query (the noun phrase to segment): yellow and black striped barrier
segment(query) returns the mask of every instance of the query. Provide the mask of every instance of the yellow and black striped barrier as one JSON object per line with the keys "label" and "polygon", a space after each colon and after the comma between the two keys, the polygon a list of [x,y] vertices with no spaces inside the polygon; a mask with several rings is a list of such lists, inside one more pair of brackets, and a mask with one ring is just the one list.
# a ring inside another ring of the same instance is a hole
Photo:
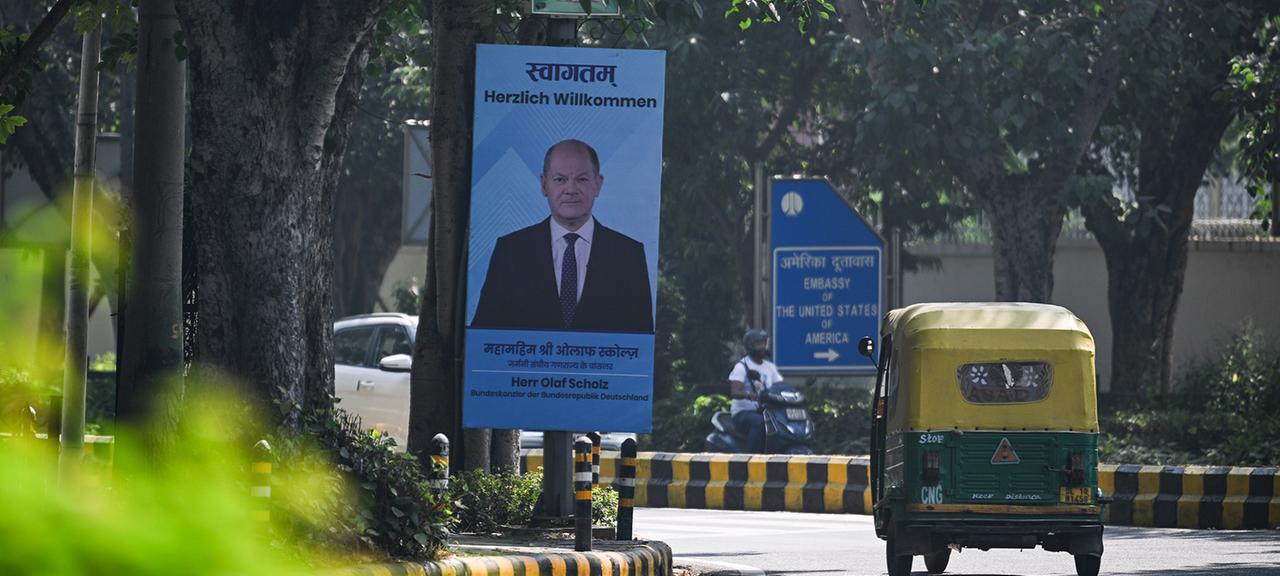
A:
{"label": "yellow and black striped barrier", "polygon": [[1107,523],[1123,525],[1211,529],[1263,529],[1280,527],[1280,475],[1275,468],[1173,466],[1099,465],[1099,485],[1113,500],[1106,510]]}
{"label": "yellow and black striped barrier", "polygon": [[254,521],[267,524],[271,518],[271,483],[273,455],[271,445],[264,439],[258,441],[253,448],[253,461],[251,465],[251,486],[250,491]]}
{"label": "yellow and black striped barrier", "polygon": [[485,556],[456,557],[446,560],[418,563],[405,562],[362,566],[328,572],[329,576],[671,576],[672,556],[670,548],[662,542],[649,542],[613,551],[574,552],[553,552],[529,555]]}
{"label": "yellow and black striped barrier", "polygon": [[[867,457],[702,454],[640,452],[635,461],[634,505],[638,507],[656,507],[867,514],[870,510],[870,493],[868,487],[868,461]],[[621,456],[616,451],[602,455],[600,481],[621,491],[623,487],[617,474]],[[541,450],[522,451],[521,461],[522,471],[542,467]]]}
{"label": "yellow and black striped barrier", "polygon": [[592,551],[592,460],[591,456],[593,444],[588,437],[579,437],[574,445],[574,479],[573,483],[575,498],[575,550],[581,552]]}
{"label": "yellow and black striped barrier", "polygon": [[[867,457],[710,454],[643,452],[636,457],[635,506],[652,507],[870,514],[869,466]],[[1113,525],[1215,529],[1257,529],[1280,528],[1280,468],[1170,466],[1099,465],[1099,485],[1112,502],[1104,508],[1106,523]],[[623,486],[617,474],[621,457],[617,452],[607,452],[601,459],[601,481],[621,491]],[[522,471],[542,466],[541,450],[522,451]]]}
{"label": "yellow and black striped barrier", "polygon": [[618,501],[616,540],[623,541],[631,540],[633,536],[633,529],[635,498],[636,459],[637,451],[636,440],[628,438],[621,444],[621,456],[618,469],[619,473],[617,481]]}
{"label": "yellow and black striped barrier", "polygon": [[431,466],[428,475],[429,492],[434,500],[435,511],[442,511],[446,508],[450,476],[450,441],[444,433],[438,433],[432,439],[430,452]]}

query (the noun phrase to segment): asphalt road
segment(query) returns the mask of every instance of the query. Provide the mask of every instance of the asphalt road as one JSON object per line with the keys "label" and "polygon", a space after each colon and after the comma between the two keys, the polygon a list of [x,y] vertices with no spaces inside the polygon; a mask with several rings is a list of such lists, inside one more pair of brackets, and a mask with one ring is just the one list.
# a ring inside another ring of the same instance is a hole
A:
{"label": "asphalt road", "polygon": [[[870,516],[662,509],[636,509],[634,530],[638,537],[664,541],[672,547],[676,565],[689,564],[708,572],[808,576],[885,575],[884,543],[875,537]],[[1280,575],[1280,531],[1209,531],[1121,527],[1106,528],[1101,574],[1120,575],[1229,576]],[[976,576],[1047,575],[1075,575],[1071,555],[1034,550],[965,550],[953,554],[946,573]],[[913,574],[926,574],[922,558],[916,558]]]}

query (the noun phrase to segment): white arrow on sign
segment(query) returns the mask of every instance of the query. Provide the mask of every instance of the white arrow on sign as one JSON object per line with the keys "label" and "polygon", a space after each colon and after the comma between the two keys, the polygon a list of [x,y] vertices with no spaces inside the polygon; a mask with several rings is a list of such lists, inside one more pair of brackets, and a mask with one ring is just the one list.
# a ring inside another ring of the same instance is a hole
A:
{"label": "white arrow on sign", "polygon": [[824,359],[828,361],[828,362],[832,362],[839,358],[839,353],[835,350],[830,348],[826,351],[815,352],[813,355],[815,359]]}

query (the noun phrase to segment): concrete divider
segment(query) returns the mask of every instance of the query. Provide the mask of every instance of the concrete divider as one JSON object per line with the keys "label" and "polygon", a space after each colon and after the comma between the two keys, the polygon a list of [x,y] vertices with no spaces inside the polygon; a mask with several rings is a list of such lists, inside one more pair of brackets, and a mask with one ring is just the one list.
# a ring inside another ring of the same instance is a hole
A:
{"label": "concrete divider", "polygon": [[1107,522],[1111,524],[1159,527],[1233,529],[1263,529],[1280,527],[1280,475],[1276,468],[1111,465],[1099,465],[1099,483],[1104,492],[1113,498],[1113,503],[1107,507]]}
{"label": "concrete divider", "polygon": [[[867,457],[710,454],[639,452],[636,464],[635,506],[656,507],[867,514],[870,510]],[[601,459],[600,482],[618,488],[619,452],[603,452]],[[521,454],[521,470],[539,469],[542,465],[542,451],[529,449]]]}
{"label": "concrete divider", "polygon": [[[637,458],[635,506],[648,507],[870,514],[869,458],[853,456],[806,456],[641,452]],[[1114,500],[1105,510],[1105,521],[1111,525],[1228,529],[1255,529],[1280,528],[1280,475],[1277,468],[1170,466],[1099,465],[1099,487]],[[601,459],[601,483],[617,486],[618,452],[604,452]],[[524,450],[521,456],[521,469],[525,471],[542,467],[541,450]]]}
{"label": "concrete divider", "polygon": [[425,562],[402,562],[366,565],[324,572],[328,576],[672,576],[672,552],[666,544],[659,542],[645,542],[631,545],[624,549],[600,550],[591,552],[498,550],[499,555],[459,556],[444,560]]}

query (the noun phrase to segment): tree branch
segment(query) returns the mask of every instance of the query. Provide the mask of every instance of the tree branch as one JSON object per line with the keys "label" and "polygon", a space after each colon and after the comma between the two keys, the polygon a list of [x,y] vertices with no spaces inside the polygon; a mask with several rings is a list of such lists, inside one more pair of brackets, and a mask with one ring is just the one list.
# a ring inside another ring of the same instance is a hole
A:
{"label": "tree branch", "polygon": [[[1112,30],[1103,49],[1102,55],[1095,64],[1084,93],[1079,97],[1071,114],[1068,126],[1071,131],[1071,140],[1061,154],[1057,155],[1037,173],[1030,188],[1032,193],[1045,195],[1056,194],[1058,186],[1070,176],[1087,150],[1096,129],[1119,83],[1120,73],[1121,41],[1125,35],[1123,30]],[[1149,25],[1155,15],[1158,2],[1146,2],[1132,9],[1140,10],[1140,20]]]}
{"label": "tree branch", "polygon": [[861,47],[862,51],[867,55],[866,66],[868,76],[874,84],[880,82],[880,57],[877,50],[872,50],[869,44],[872,40],[883,40],[882,33],[873,32],[875,25],[873,19],[876,15],[874,5],[868,9],[863,0],[839,0],[839,12],[843,15],[842,20],[845,26],[846,33],[852,37]]}
{"label": "tree branch", "polygon": [[818,67],[810,51],[805,50],[802,64],[792,81],[792,91],[791,98],[784,105],[764,138],[747,152],[746,156],[748,160],[749,167],[766,159],[798,115],[800,110],[808,101],[814,86],[814,79]]}
{"label": "tree branch", "polygon": [[19,49],[15,58],[0,69],[0,93],[4,90],[9,82],[16,78],[21,69],[34,59],[43,43],[51,36],[55,28],[65,17],[74,1],[72,0],[58,0]]}

